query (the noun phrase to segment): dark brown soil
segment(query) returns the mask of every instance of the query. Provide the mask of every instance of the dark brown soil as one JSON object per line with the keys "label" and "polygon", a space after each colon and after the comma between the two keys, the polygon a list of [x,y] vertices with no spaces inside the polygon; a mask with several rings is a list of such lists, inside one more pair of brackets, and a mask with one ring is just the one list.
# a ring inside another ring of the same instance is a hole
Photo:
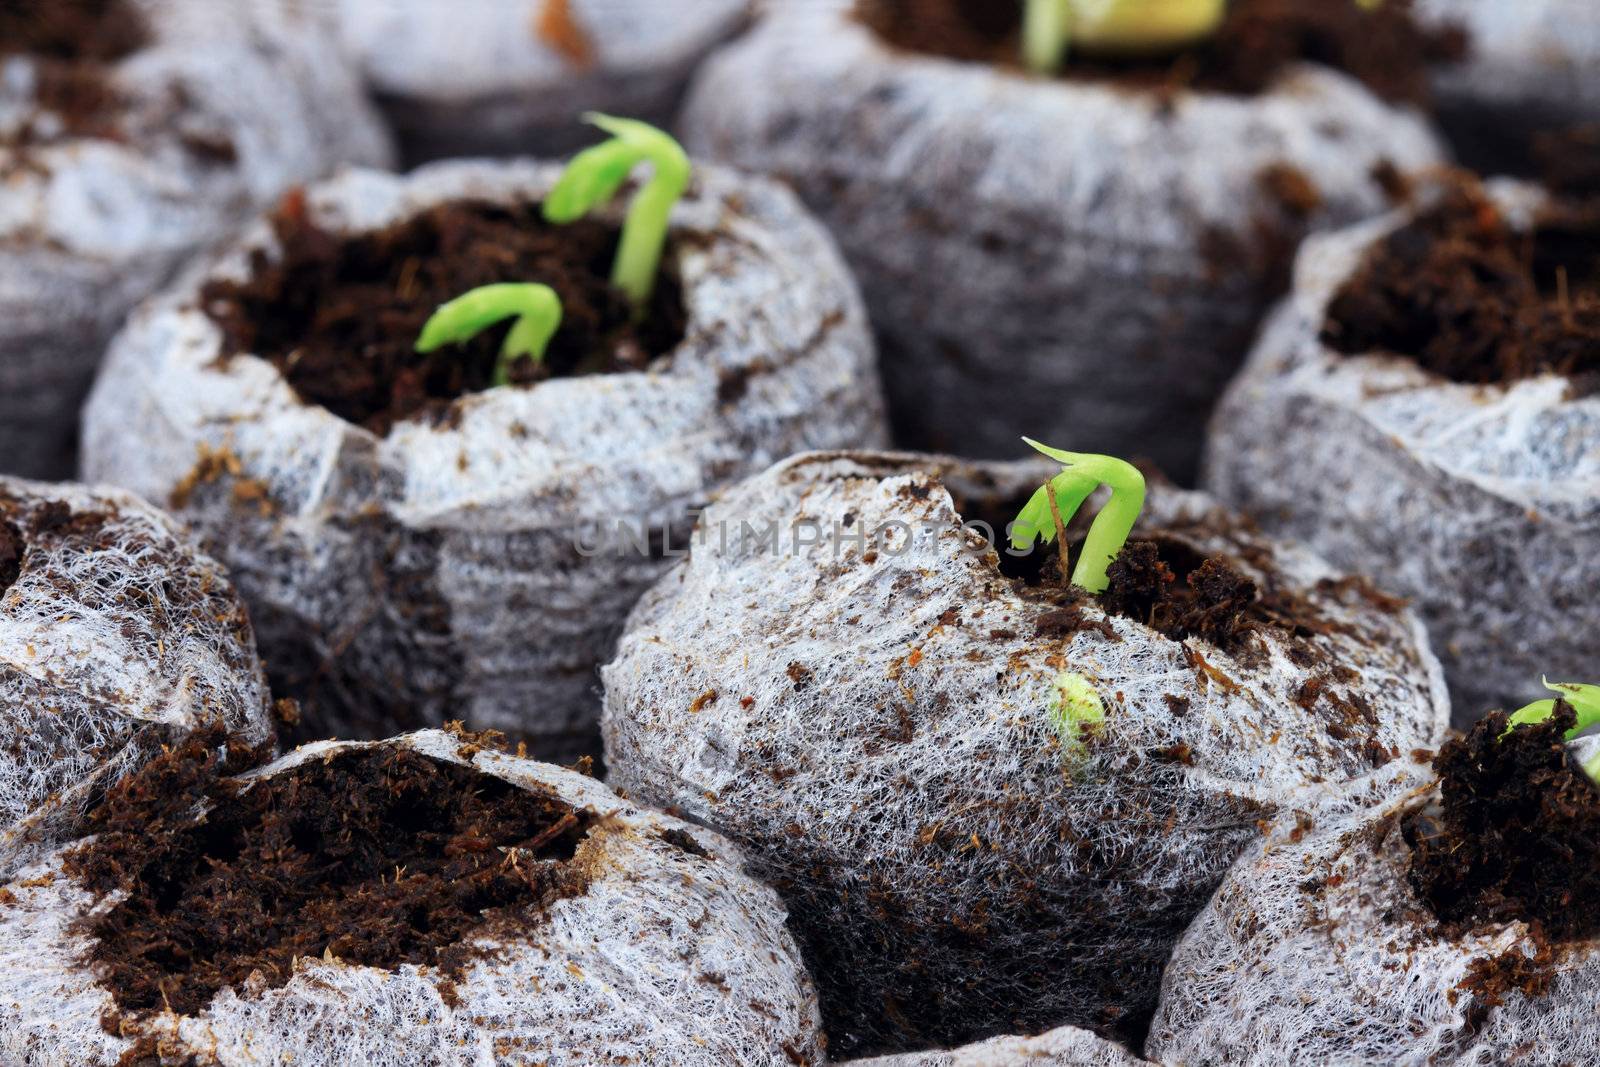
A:
{"label": "dark brown soil", "polygon": [[[1372,12],[1339,0],[1234,0],[1222,26],[1211,39],[1176,56],[1115,61],[1071,54],[1061,76],[1073,79],[1105,79],[1145,88],[1192,88],[1248,96],[1265,91],[1289,64],[1312,60],[1347,72],[1387,99],[1409,102],[1426,101],[1428,93],[1427,63],[1457,57],[1466,44],[1459,33],[1427,33],[1411,17],[1409,0],[1390,0]],[[1022,4],[989,0],[857,0],[857,16],[889,43],[904,49],[968,61],[1014,66],[1018,63]]]}
{"label": "dark brown soil", "polygon": [[260,759],[263,752],[231,752],[219,759],[220,730],[195,736],[120,784],[90,816],[94,838],[68,855],[68,871],[98,895],[126,889],[126,900],[83,924],[94,945],[90,957],[123,1012],[199,1012],[221,990],[259,973],[270,989],[288,982],[295,958],[331,955],[347,962],[388,969],[403,963],[430,965],[453,979],[484,953],[470,944],[474,934],[500,927],[519,931],[539,922],[551,901],[584,891],[585,877],[570,862],[593,817],[485,774],[404,750],[383,748],[341,754],[287,771],[246,790],[223,776]]}
{"label": "dark brown soil", "polygon": [[202,293],[206,312],[223,328],[225,358],[247,354],[266,358],[279,368],[300,397],[381,435],[402,419],[447,416],[453,399],[489,388],[509,321],[466,343],[423,356],[413,350],[420,330],[438,306],[480,285],[505,282],[540,282],[557,290],[564,319],[541,364],[522,358],[512,369],[513,384],[529,384],[553,377],[640,370],[683,340],[685,320],[678,283],[669,273],[662,280],[647,318],[636,325],[627,298],[608,282],[619,230],[591,219],[557,227],[544,222],[536,202],[507,206],[467,201],[444,203],[389,229],[348,237],[321,229],[309,218],[303,194],[287,197],[273,219],[284,253],[274,260],[258,253],[248,283],[214,282]]}
{"label": "dark brown soil", "polygon": [[[108,66],[138,50],[148,41],[148,31],[138,11],[126,0],[0,0],[0,55],[25,54],[37,58],[37,101],[40,110],[57,116],[66,134],[82,136],[113,136],[118,99],[105,78]],[[36,123],[30,121],[19,134],[5,140],[13,146],[25,146],[43,140]]]}
{"label": "dark brown soil", "polygon": [[1576,722],[1573,708],[1561,702],[1551,719],[1506,733],[1508,714],[1495,711],[1476,724],[1466,736],[1445,743],[1433,765],[1441,780],[1441,805],[1410,817],[1403,830],[1412,851],[1410,877],[1414,888],[1442,922],[1467,926],[1523,920],[1557,940],[1583,939],[1600,933],[1600,917],[1589,904],[1600,890],[1600,792],[1569,759],[1562,736]]}
{"label": "dark brown soil", "polygon": [[1600,198],[1600,124],[1590,124],[1559,132],[1541,132],[1533,136],[1532,155],[1545,186],[1556,194],[1577,199]]}
{"label": "dark brown soil", "polygon": [[0,596],[4,595],[20,576],[22,562],[26,549],[26,544],[21,533],[13,523],[0,519]]}
{"label": "dark brown soil", "polygon": [[1410,357],[1425,369],[1454,381],[1469,383],[1508,382],[1550,372],[1580,379],[1600,372],[1600,202],[1564,202],[1545,211],[1530,234],[1514,231],[1475,182],[1465,179],[1453,183],[1438,203],[1379,244],[1331,303],[1322,339],[1347,355],[1383,351]]}

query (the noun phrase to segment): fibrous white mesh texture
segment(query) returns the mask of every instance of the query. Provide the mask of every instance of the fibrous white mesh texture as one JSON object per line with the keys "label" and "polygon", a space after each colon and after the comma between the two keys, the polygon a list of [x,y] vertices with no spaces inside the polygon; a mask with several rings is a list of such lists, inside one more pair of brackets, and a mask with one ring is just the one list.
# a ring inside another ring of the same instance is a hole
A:
{"label": "fibrous white mesh texture", "polygon": [[[117,339],[86,411],[84,466],[90,475],[165,502],[222,454],[227,474],[184,495],[183,514],[226,561],[251,607],[268,664],[309,661],[323,671],[320,721],[334,736],[366,737],[456,718],[529,737],[547,758],[573,757],[596,731],[596,670],[635,599],[671,562],[631,541],[648,533],[681,549],[693,508],[721,486],[801,449],[883,442],[884,428],[872,346],[858,294],[826,233],[776,184],[707,166],[676,210],[674,254],[688,320],[684,341],[645,372],[586,376],[491,390],[457,400],[447,425],[402,421],[384,439],[298,398],[273,364],[249,356],[219,364],[220,330],[195,304],[206,278],[245,278],[252,251],[277,247],[263,224],[220,260],[144,308]],[[429,166],[402,178],[354,171],[308,192],[311,215],[337,232],[371,231],[459,197],[504,203],[541,197],[560,171],[554,165],[459,163]]]}
{"label": "fibrous white mesh texture", "polygon": [[0,477],[0,522],[20,533],[25,546],[15,581],[0,591],[0,779],[0,876],[71,830],[86,803],[168,744],[209,721],[219,722],[245,745],[261,744],[271,736],[267,691],[246,613],[219,565],[201,553],[169,518],[122,491],[35,483]]}
{"label": "fibrous white mesh texture", "polygon": [[[1573,398],[1567,378],[1547,375],[1502,386],[1457,384],[1423,370],[1408,358],[1377,354],[1349,358],[1319,340],[1329,304],[1372,247],[1412,218],[1405,213],[1311,241],[1301,250],[1293,293],[1276,313],[1213,419],[1204,483],[1215,494],[1258,517],[1268,530],[1309,544],[1337,565],[1373,576],[1385,589],[1414,599],[1446,667],[1459,723],[1471,722],[1492,706],[1521,706],[1541,675],[1583,677],[1593,670],[1600,609],[1587,594],[1600,580],[1600,396]],[[1530,188],[1500,183],[1490,190],[1515,225],[1527,225],[1541,198]]]}
{"label": "fibrous white mesh texture", "polygon": [[[343,36],[396,131],[410,164],[450,156],[552,155],[577,148],[593,139],[579,120],[584,111],[599,110],[664,125],[673,117],[689,78],[706,53],[738,27],[747,15],[750,0],[695,0],[691,3],[662,3],[657,0],[519,0],[451,4],[430,0],[332,0]],[[556,8],[565,8],[575,35],[559,35]]]}
{"label": "fibrous white mesh texture", "polygon": [[[295,183],[316,178],[343,161],[383,166],[390,158],[386,137],[351,70],[331,42],[331,24],[313,14],[314,6],[231,0],[133,0],[151,28],[150,44],[113,67],[109,86],[123,101],[116,123],[121,139],[68,137],[23,147],[0,147],[0,168],[7,176],[0,193],[0,469],[37,476],[67,475],[79,406],[108,340],[133,305],[162,284],[187,255],[225,236],[235,225]],[[10,56],[0,86],[0,139],[22,122],[39,122],[30,61]]]}
{"label": "fibrous white mesh texture", "polygon": [[890,49],[848,11],[827,4],[787,3],[767,15],[753,32],[709,59],[693,83],[681,124],[692,151],[788,180],[833,230],[859,280],[884,346],[885,386],[909,444],[987,456],[1012,454],[1019,425],[1044,440],[1071,439],[1079,449],[1152,457],[1176,478],[1192,477],[1206,413],[1236,366],[1263,311],[1263,275],[1281,270],[1259,244],[1263,230],[1292,241],[1300,226],[1260,184],[1264,167],[1295,167],[1316,187],[1322,204],[1309,223],[1336,226],[1383,211],[1388,202],[1371,174],[1381,160],[1409,170],[1442,162],[1443,149],[1418,115],[1385,105],[1348,77],[1320,67],[1297,68],[1269,92],[1251,99],[1207,93],[1153,94],[1078,80],[1052,80]]}
{"label": "fibrous white mesh texture", "polygon": [[1438,794],[1425,767],[1412,765],[1386,769],[1333,795],[1308,815],[1280,819],[1260,845],[1241,858],[1175,950],[1163,979],[1161,1001],[1145,1052],[1170,1067],[1223,1064],[1251,1067],[1358,1065],[1418,1067],[1571,1067],[1600,1060],[1600,953],[1592,942],[1561,947],[1550,967],[1549,993],[1535,998],[1510,988],[1499,1007],[1488,1006],[1467,981],[1472,972],[1512,953],[1531,957],[1538,950],[1524,923],[1484,925],[1464,933],[1443,933],[1408,881],[1410,852],[1399,821]]}
{"label": "fibrous white mesh texture", "polygon": [[1600,11],[1588,0],[1413,0],[1418,17],[1426,23],[1455,26],[1467,31],[1467,53],[1462,62],[1435,65],[1434,83],[1442,108],[1459,113],[1468,130],[1482,134],[1525,132],[1528,127],[1560,127],[1600,120],[1600,85],[1592,74],[1600,59]]}
{"label": "fibrous white mesh texture", "polygon": [[[1341,682],[1272,635],[1254,635],[1237,657],[1195,638],[1177,643],[1134,621],[1085,606],[1086,627],[1066,638],[1035,635],[1035,621],[1049,606],[1025,599],[960,525],[952,493],[970,504],[1026,492],[1059,469],[1049,464],[981,465],[908,454],[836,453],[795,457],[730,491],[701,517],[704,540],[642,599],[604,676],[606,757],[614,785],[724,831],[751,850],[756,872],[783,891],[821,992],[835,1049],[885,1051],[1072,1023],[1119,1027],[1150,1009],[1166,952],[1263,818],[1312,783],[1366,774],[1375,759],[1438,741],[1449,716],[1442,675],[1410,613],[1377,607],[1305,551],[1255,538],[1198,495],[1156,487],[1143,524],[1202,554],[1223,552],[1245,573],[1304,595],[1330,625],[1312,644],[1350,671]],[[1104,734],[1088,747],[1062,743],[1051,712],[1061,671],[1083,675],[1105,704]],[[776,548],[757,537],[770,522],[779,528]],[[1311,678],[1327,688],[1306,699]]]}
{"label": "fibrous white mesh texture", "polygon": [[[142,1026],[176,1059],[187,1053],[226,1067],[348,1067],[489,1067],[495,1065],[669,1064],[678,1067],[815,1064],[823,1058],[815,997],[774,892],[740,873],[741,853],[720,836],[629,805],[597,782],[573,772],[495,752],[466,750],[455,735],[427,730],[383,743],[476,769],[526,789],[544,791],[599,817],[573,857],[591,876],[586,892],[554,902],[541,923],[467,968],[450,1003],[440,993],[441,976],[422,966],[405,963],[391,970],[343,963],[335,958],[301,959],[288,983],[278,988],[225,989],[198,1015],[152,1015]],[[19,873],[0,912],[0,970],[8,976],[0,1004],[0,1059],[45,1067],[110,1067],[134,1042],[105,1032],[99,1018],[115,1008],[110,993],[81,961],[90,945],[73,924],[99,905],[67,872],[58,853]],[[309,745],[246,777],[258,780],[360,746],[326,742]],[[689,833],[703,856],[662,835],[672,830]]]}
{"label": "fibrous white mesh texture", "polygon": [[840,1067],[1135,1067],[1146,1062],[1119,1045],[1087,1031],[1071,1027],[1062,1027],[1034,1037],[999,1037],[953,1050],[895,1055],[850,1061]]}

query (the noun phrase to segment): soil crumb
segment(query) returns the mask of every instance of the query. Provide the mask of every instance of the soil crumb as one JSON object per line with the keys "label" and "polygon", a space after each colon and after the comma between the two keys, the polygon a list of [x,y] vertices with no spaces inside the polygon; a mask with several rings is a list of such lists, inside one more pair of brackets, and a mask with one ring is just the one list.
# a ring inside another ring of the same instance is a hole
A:
{"label": "soil crumb", "polygon": [[636,324],[626,297],[608,281],[620,230],[592,219],[556,227],[544,221],[537,202],[507,206],[471,201],[448,202],[384,230],[349,237],[326,231],[309,218],[303,193],[287,196],[272,220],[283,249],[280,257],[257,253],[248,282],[213,282],[202,293],[205,310],[224,332],[224,358],[247,354],[265,358],[277,366],[303,401],[321,405],[340,417],[384,436],[397,421],[419,417],[446,418],[454,398],[488,389],[510,320],[466,343],[421,356],[413,348],[423,326],[438,306],[484,284],[537,281],[557,290],[564,316],[542,363],[523,358],[511,370],[513,384],[531,384],[548,378],[639,370],[683,340],[685,323],[679,285],[669,272],[660,280],[649,315]]}
{"label": "soil crumb", "polygon": [[1558,702],[1555,714],[1543,723],[1520,726],[1507,735],[1508,714],[1497,710],[1478,722],[1466,736],[1445,743],[1433,764],[1442,784],[1440,805],[1411,816],[1402,828],[1412,852],[1409,880],[1441,922],[1466,926],[1524,920],[1555,941],[1589,938],[1600,932],[1600,916],[1586,905],[1600,890],[1600,792],[1571,761],[1562,738],[1577,719],[1571,706]]}
{"label": "soil crumb", "polygon": [[1376,246],[1332,302],[1322,333],[1325,343],[1347,355],[1384,351],[1412,358],[1423,368],[1453,381],[1484,384],[1509,382],[1548,373],[1578,378],[1600,373],[1600,201],[1555,203],[1537,219],[1531,234],[1514,231],[1475,181],[1463,177],[1448,186],[1438,202]]}
{"label": "soil crumb", "polygon": [[20,576],[23,558],[26,551],[26,544],[21,533],[15,525],[8,521],[0,520],[0,596],[4,595]]}
{"label": "soil crumb", "polygon": [[540,921],[550,902],[584,891],[585,877],[569,862],[594,818],[551,797],[515,788],[500,779],[404,749],[385,747],[342,753],[286,771],[248,788],[225,776],[265,757],[266,752],[222,752],[223,733],[215,727],[190,738],[118,785],[91,814],[92,839],[67,855],[67,871],[98,895],[124,890],[127,899],[82,924],[93,945],[90,958],[122,1011],[196,1013],[224,987],[239,989],[254,972],[272,989],[289,982],[296,958],[331,956],[350,963],[389,969],[405,962],[433,966],[453,980],[484,953],[469,941],[496,926],[520,930]]}
{"label": "soil crumb", "polygon": [[[1061,76],[1072,79],[1110,80],[1144,88],[1193,88],[1238,95],[1255,95],[1267,90],[1285,69],[1302,60],[1321,63],[1349,73],[1385,99],[1416,103],[1428,100],[1428,62],[1458,59],[1467,46],[1460,31],[1425,32],[1412,17],[1410,0],[1391,0],[1372,10],[1338,0],[1233,0],[1221,28],[1210,39],[1175,56],[1120,60],[1070,54]],[[988,0],[857,0],[857,16],[887,42],[899,48],[967,61],[1016,66],[1020,52],[1021,4]]]}
{"label": "soil crumb", "polygon": [[33,59],[33,114],[19,125],[0,129],[0,146],[23,147],[40,144],[64,135],[115,137],[115,118],[121,102],[107,80],[108,67],[146,45],[149,32],[140,14],[128,0],[3,0],[0,4],[0,64],[9,56],[24,55]]}

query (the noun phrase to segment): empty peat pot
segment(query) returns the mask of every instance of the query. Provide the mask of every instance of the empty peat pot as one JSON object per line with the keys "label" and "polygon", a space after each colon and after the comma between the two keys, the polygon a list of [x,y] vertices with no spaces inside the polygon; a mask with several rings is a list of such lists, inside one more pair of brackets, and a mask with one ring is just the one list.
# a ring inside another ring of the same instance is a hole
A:
{"label": "empty peat pot", "polygon": [[[873,348],[857,292],[825,231],[777,184],[706,167],[674,212],[663,283],[641,322],[606,277],[621,211],[559,227],[543,222],[538,205],[560,170],[551,164],[439,163],[404,177],[353,171],[292,201],[213,263],[140,311],[116,340],[86,412],[84,464],[90,475],[171,504],[227,563],[248,602],[275,688],[302,700],[311,737],[367,738],[454,719],[528,738],[539,756],[565,760],[597,749],[597,672],[636,597],[684,551],[693,509],[721,487],[798,450],[884,439]],[[419,330],[437,306],[478,285],[538,281],[558,290],[565,315],[542,364],[520,361],[527,380],[490,388],[504,329],[426,357],[414,351]]]}
{"label": "empty peat pot", "polygon": [[162,285],[187,255],[227,235],[232,228],[295,183],[315,178],[344,161],[381,165],[389,159],[385,135],[338,51],[327,44],[329,25],[298,5],[233,0],[43,0],[0,7],[0,306],[0,470],[36,477],[64,477],[71,473],[78,411],[107,342],[133,304]]}
{"label": "empty peat pot", "polygon": [[1145,1062],[1122,1047],[1089,1031],[1071,1027],[1061,1027],[1033,1037],[998,1037],[950,1050],[898,1054],[850,1061],[840,1067],[1138,1067]]}
{"label": "empty peat pot", "polygon": [[24,869],[0,893],[0,961],[8,982],[0,1014],[0,1056],[44,1067],[101,1067],[147,1061],[239,1064],[575,1067],[595,1063],[676,1064],[684,1067],[821,1062],[817,1003],[775,894],[740,872],[741,854],[717,835],[629,805],[589,777],[485,748],[473,735],[426,731],[380,743],[315,743],[240,777],[223,777],[204,745],[181,747],[111,794],[90,818],[93,835]]}
{"label": "empty peat pot", "polygon": [[1417,16],[1422,23],[1460,34],[1459,57],[1435,66],[1433,80],[1438,117],[1466,162],[1494,173],[1527,173],[1530,135],[1600,122],[1600,83],[1593,75],[1600,58],[1600,10],[1587,0],[1413,0]]}
{"label": "empty peat pot", "polygon": [[1308,242],[1299,259],[1293,293],[1278,311],[1214,417],[1204,480],[1213,493],[1252,514],[1271,532],[1303,541],[1337,565],[1371,576],[1389,591],[1413,598],[1428,625],[1464,724],[1482,708],[1505,704],[1543,672],[1581,675],[1592,669],[1600,610],[1592,593],[1600,582],[1600,278],[1600,211],[1593,201],[1553,201],[1532,187],[1450,182],[1428,193],[1418,210]]}
{"label": "empty peat pot", "polygon": [[604,675],[606,763],[617,787],[725,832],[749,850],[753,871],[781,891],[816,980],[835,1053],[908,1051],[1069,1024],[1136,1037],[1152,1009],[1161,965],[1181,931],[1264,819],[1312,782],[1354,778],[1440,737],[1449,717],[1443,680],[1416,618],[1363,583],[1342,577],[1301,549],[1266,541],[1200,495],[1158,486],[1101,596],[1060,584],[1053,551],[1002,558],[963,519],[1004,525],[1029,493],[1060,469],[1047,464],[979,464],[914,454],[820,453],[794,458],[728,492],[703,514],[693,553],[642,598]]}
{"label": "empty peat pot", "polygon": [[1600,927],[1587,903],[1600,881],[1600,791],[1574,763],[1557,718],[1506,734],[1507,717],[1495,712],[1441,751],[1433,776],[1417,765],[1387,768],[1305,814],[1281,819],[1260,844],[1238,862],[1173,953],[1145,1052],[1164,1064],[1450,1067],[1484,1064],[1553,1067],[1595,1062],[1600,1056],[1600,1022],[1593,1008],[1600,991]]}
{"label": "empty peat pot", "polygon": [[136,498],[121,491],[35,483],[0,476],[0,732],[0,876],[73,829],[85,806],[122,777],[202,726],[212,725],[247,749],[269,742],[272,732],[266,687],[246,612],[219,565],[201,553],[175,522]]}
{"label": "empty peat pot", "polygon": [[[1149,456],[1180,481],[1192,479],[1207,412],[1246,351],[1260,316],[1286,279],[1287,258],[1306,227],[1349,222],[1384,210],[1394,173],[1439,163],[1442,149],[1425,121],[1407,105],[1385,101],[1345,72],[1299,61],[1296,21],[1342,5],[1238,2],[1215,43],[1180,58],[1116,66],[1068,60],[1065,78],[1030,77],[1009,64],[1022,5],[958,0],[873,0],[863,5],[781,5],[744,38],[711,58],[695,81],[681,123],[687,144],[697,153],[786,179],[833,230],[860,282],[880,341],[891,414],[899,444],[986,456],[1009,454],[1020,425],[1095,452]],[[1364,39],[1340,52],[1401,96],[1424,80],[1418,59],[1398,43],[1417,36],[1395,4],[1367,17],[1353,3],[1338,29]],[[1281,25],[1262,6],[1291,11]]]}
{"label": "empty peat pot", "polygon": [[393,128],[409,165],[450,156],[551,155],[577,148],[586,137],[571,117],[587,109],[624,114],[664,126],[672,116],[699,61],[745,22],[750,0],[694,0],[690,3],[662,3],[657,0],[539,0],[453,4],[429,0],[333,0],[344,43],[360,65],[370,89]]}

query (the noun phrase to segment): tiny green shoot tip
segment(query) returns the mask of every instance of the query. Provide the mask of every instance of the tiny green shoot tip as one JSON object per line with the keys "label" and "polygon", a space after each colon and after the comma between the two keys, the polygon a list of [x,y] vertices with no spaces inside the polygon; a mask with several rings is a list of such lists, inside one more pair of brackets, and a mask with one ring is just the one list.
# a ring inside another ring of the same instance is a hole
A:
{"label": "tiny green shoot tip", "polygon": [[657,281],[672,209],[688,187],[692,164],[681,146],[666,133],[640,121],[588,112],[584,119],[612,135],[610,139],[574,155],[543,202],[543,215],[550,222],[560,224],[576,221],[616,194],[638,163],[653,163],[653,174],[634,199],[627,214],[612,271],[612,282],[628,296],[637,318],[645,315]]}
{"label": "tiny green shoot tip", "polygon": [[1114,457],[1060,451],[1025,437],[1024,441],[1039,452],[1063,464],[1063,472],[1038,489],[1010,525],[1010,543],[1019,553],[1030,550],[1037,539],[1048,543],[1061,539],[1067,524],[1097,487],[1104,485],[1112,490],[1111,498],[1094,518],[1070,582],[1092,593],[1104,592],[1109,583],[1106,569],[1123,548],[1143,508],[1146,492],[1145,477],[1132,465]]}
{"label": "tiny green shoot tip", "polygon": [[440,306],[424,325],[415,346],[417,353],[429,354],[447,345],[465,343],[493,325],[513,317],[518,319],[506,337],[493,376],[493,385],[509,385],[510,366],[524,356],[540,361],[563,318],[559,297],[550,287],[540,284],[501,283],[478,287]]}
{"label": "tiny green shoot tip", "polygon": [[1082,752],[1086,738],[1102,729],[1106,718],[1104,704],[1090,681],[1084,675],[1063,670],[1054,680],[1055,695],[1050,705],[1051,718],[1066,751]]}

